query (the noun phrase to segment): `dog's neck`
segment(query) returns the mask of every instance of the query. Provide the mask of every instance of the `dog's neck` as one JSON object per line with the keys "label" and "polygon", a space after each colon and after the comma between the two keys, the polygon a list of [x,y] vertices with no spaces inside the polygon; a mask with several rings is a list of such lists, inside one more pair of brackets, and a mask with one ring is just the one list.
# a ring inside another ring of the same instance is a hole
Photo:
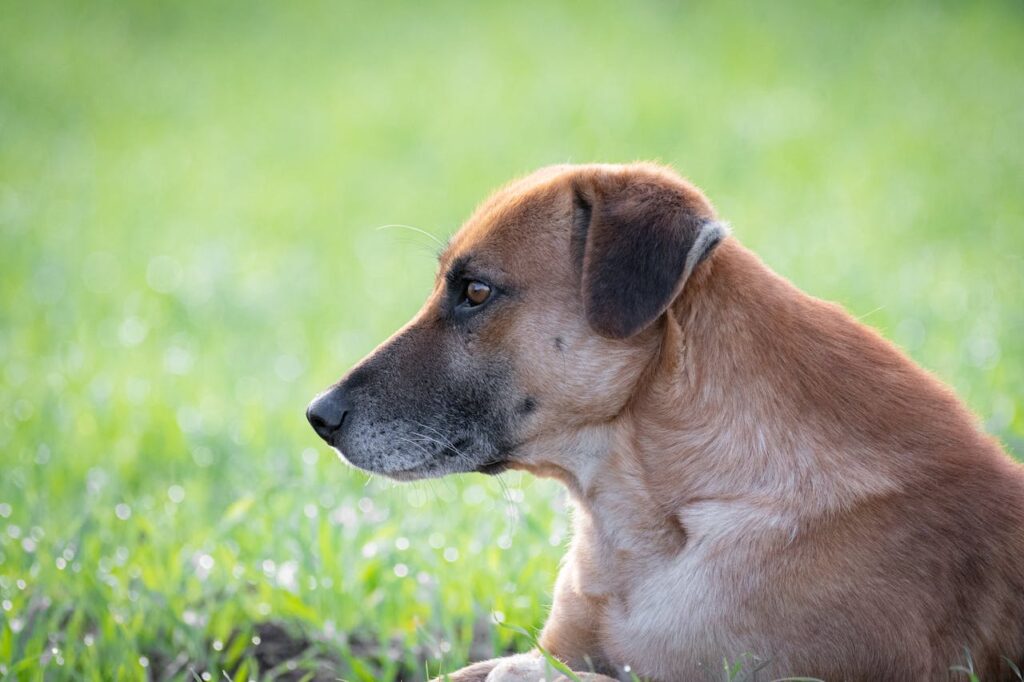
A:
{"label": "dog's neck", "polygon": [[[730,238],[695,277],[665,320],[659,370],[644,393],[637,396],[631,417],[636,446],[634,452],[644,464],[653,497],[674,506],[691,500],[730,499],[775,506],[792,501],[802,509],[810,509],[809,496],[823,509],[847,505],[860,498],[886,492],[894,486],[874,442],[847,429],[832,407],[841,403],[844,378],[825,373],[807,375],[835,365],[833,355],[857,325],[840,310],[814,301],[768,269],[757,257]],[[807,362],[809,353],[819,355],[813,362]],[[672,481],[674,490],[663,484]]]}
{"label": "dog's neck", "polygon": [[[581,508],[595,510],[623,502],[635,517],[659,525],[669,537],[676,510],[708,501],[810,515],[828,515],[898,490],[908,471],[921,468],[931,444],[921,440],[924,431],[939,439],[965,432],[961,425],[935,429],[936,413],[913,414],[916,406],[886,403],[886,396],[932,394],[929,405],[948,403],[954,421],[961,412],[951,394],[923,371],[904,361],[893,347],[834,305],[812,299],[769,270],[756,256],[729,238],[696,274],[665,320],[659,357],[616,423],[595,427],[585,467],[572,473],[571,490]],[[907,430],[916,418],[932,430]]]}

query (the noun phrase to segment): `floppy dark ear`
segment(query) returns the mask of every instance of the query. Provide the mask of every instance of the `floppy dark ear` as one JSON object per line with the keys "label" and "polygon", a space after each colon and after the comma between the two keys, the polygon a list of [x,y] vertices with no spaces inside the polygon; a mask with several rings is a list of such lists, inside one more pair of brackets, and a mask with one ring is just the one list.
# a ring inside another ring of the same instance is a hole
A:
{"label": "floppy dark ear", "polygon": [[586,318],[596,332],[608,338],[623,339],[637,334],[657,319],[679,294],[694,269],[728,233],[728,228],[716,220],[708,202],[697,190],[665,172],[635,172],[602,170],[581,174],[574,182],[576,256],[580,264],[582,297]]}

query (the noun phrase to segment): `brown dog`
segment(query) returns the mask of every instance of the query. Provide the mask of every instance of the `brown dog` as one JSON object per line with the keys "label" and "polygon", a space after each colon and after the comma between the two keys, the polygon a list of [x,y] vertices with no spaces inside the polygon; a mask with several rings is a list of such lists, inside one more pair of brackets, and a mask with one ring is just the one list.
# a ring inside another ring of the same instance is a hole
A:
{"label": "brown dog", "polygon": [[[723,659],[756,661],[764,678],[807,674],[829,680],[938,680],[961,677],[949,667],[970,664],[982,679],[1008,679],[1024,654],[1024,475],[946,387],[837,306],[804,295],[729,236],[703,194],[668,169],[649,164],[551,167],[509,185],[484,202],[443,253],[434,291],[414,319],[310,405],[308,416],[317,432],[356,466],[402,480],[473,471],[495,473],[511,467],[564,482],[577,506],[573,544],[557,581],[554,604],[540,644],[573,667],[620,676],[627,665],[642,678],[665,681],[719,679]],[[479,663],[452,675],[453,680],[509,679],[542,671],[536,655]]]}

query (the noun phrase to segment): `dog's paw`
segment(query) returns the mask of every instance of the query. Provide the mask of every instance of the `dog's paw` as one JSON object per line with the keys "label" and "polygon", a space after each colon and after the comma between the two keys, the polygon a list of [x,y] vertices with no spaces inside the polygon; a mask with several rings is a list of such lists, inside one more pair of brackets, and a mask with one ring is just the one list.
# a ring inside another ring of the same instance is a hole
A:
{"label": "dog's paw", "polygon": [[485,682],[493,669],[500,659],[492,659],[472,664],[455,672],[444,673],[440,676],[430,681],[432,682]]}
{"label": "dog's paw", "polygon": [[[501,660],[493,669],[487,677],[485,682],[569,682],[569,678],[555,669],[544,657],[533,654],[522,654]],[[611,678],[595,673],[575,673],[582,682],[617,682]]]}

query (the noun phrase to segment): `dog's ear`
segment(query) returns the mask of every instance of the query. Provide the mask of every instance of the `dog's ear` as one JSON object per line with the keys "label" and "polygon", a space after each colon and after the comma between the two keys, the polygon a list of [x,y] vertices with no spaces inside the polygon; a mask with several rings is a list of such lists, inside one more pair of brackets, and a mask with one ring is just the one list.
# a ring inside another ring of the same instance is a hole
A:
{"label": "dog's ear", "polygon": [[728,228],[716,220],[711,206],[699,191],[665,170],[658,168],[626,169],[582,171],[573,181],[574,215],[573,249],[580,275],[583,306],[588,322],[597,333],[608,338],[623,339],[637,334],[657,319],[679,294],[695,267],[706,258],[728,233]]}

